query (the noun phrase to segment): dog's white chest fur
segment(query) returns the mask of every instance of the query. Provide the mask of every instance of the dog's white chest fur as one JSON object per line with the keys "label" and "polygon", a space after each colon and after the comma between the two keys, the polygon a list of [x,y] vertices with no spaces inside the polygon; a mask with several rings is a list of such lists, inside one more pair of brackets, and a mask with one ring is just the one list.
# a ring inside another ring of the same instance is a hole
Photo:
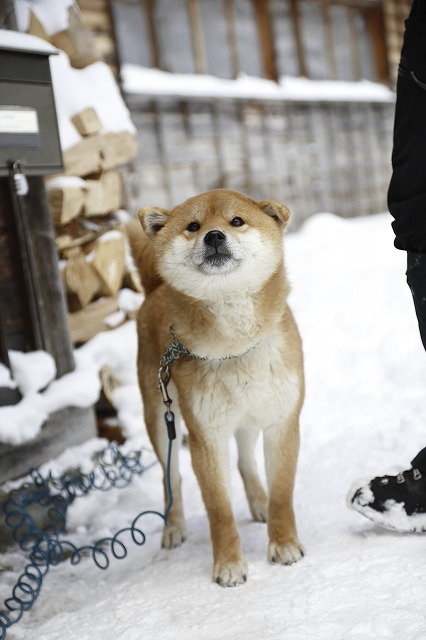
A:
{"label": "dog's white chest fur", "polygon": [[193,413],[202,429],[207,430],[211,428],[222,431],[228,435],[241,428],[255,426],[262,430],[274,426],[281,427],[296,406],[300,395],[300,380],[296,372],[287,367],[282,349],[282,336],[272,335],[265,339],[244,356],[223,361],[200,363],[199,375],[202,380],[202,385],[197,384],[191,392]]}

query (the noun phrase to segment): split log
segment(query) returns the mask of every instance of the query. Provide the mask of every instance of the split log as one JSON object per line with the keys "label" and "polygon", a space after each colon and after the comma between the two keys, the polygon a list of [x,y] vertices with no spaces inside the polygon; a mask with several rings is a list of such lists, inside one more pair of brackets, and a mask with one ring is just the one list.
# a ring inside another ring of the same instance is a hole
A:
{"label": "split log", "polygon": [[53,34],[50,38],[51,43],[58,48],[66,52],[70,59],[71,65],[75,68],[83,68],[95,62],[99,61],[101,57],[97,49],[93,34],[84,22],[79,11],[72,5],[68,9],[68,28],[60,32]]}
{"label": "split log", "polygon": [[39,20],[31,8],[29,16],[29,26],[27,32],[32,35],[39,37],[47,41],[50,41],[50,38],[41,22]]}
{"label": "split log", "polygon": [[71,65],[75,68],[83,68],[91,64],[100,60],[101,56],[97,48],[95,38],[83,19],[80,11],[76,10],[75,6],[71,5],[68,9],[68,28],[64,30],[51,35],[47,33],[43,25],[32,10],[30,12],[30,20],[28,29],[28,33],[42,38],[48,41],[56,47],[66,52],[70,59]]}
{"label": "split log", "polygon": [[105,212],[110,212],[121,208],[123,204],[122,174],[116,171],[107,171],[101,175],[101,182],[103,190],[104,204]]}
{"label": "split log", "polygon": [[67,175],[87,176],[88,174],[101,172],[101,158],[100,154],[102,146],[99,139],[103,134],[97,134],[97,135],[84,138],[74,145],[62,151],[65,173]]}
{"label": "split log", "polygon": [[99,290],[101,284],[97,275],[91,264],[85,258],[83,251],[79,247],[75,247],[63,253],[66,260],[62,275],[66,290],[68,299],[68,304],[70,311],[74,311],[84,308],[94,297]]}
{"label": "split log", "polygon": [[60,226],[66,224],[78,216],[82,211],[86,196],[84,181],[80,179],[62,177],[59,179],[55,179],[46,182],[46,186],[50,211],[54,224]]}
{"label": "split log", "polygon": [[106,213],[104,206],[104,194],[101,180],[89,179],[85,179],[86,189],[86,193],[83,210],[84,216],[88,217],[102,215]]}
{"label": "split log", "polygon": [[78,218],[73,220],[68,224],[63,227],[57,229],[56,245],[58,250],[63,253],[67,249],[77,246],[81,246],[94,241],[103,234],[109,231],[116,229],[120,227],[120,223],[114,215],[107,215],[103,217],[89,220],[83,217]]}
{"label": "split log", "polygon": [[104,171],[108,170],[129,162],[136,156],[137,150],[137,142],[136,135],[128,131],[118,132],[120,133],[110,132],[105,133],[102,137],[102,145],[100,153],[101,157],[101,166]]}
{"label": "split log", "polygon": [[104,234],[98,238],[96,242],[86,247],[86,259],[91,265],[99,278],[101,285],[99,291],[99,295],[113,296],[117,294],[121,286],[124,272],[125,260],[125,244],[123,232],[116,230]]}
{"label": "split log", "polygon": [[103,215],[110,212],[121,208],[123,204],[123,198],[122,177],[119,172],[109,171],[101,174],[99,178],[95,179],[86,179],[85,182],[87,191],[84,207],[84,215],[87,217]]}
{"label": "split log", "polygon": [[79,132],[83,137],[91,135],[98,133],[102,128],[102,124],[95,109],[92,107],[87,107],[73,116],[71,120]]}
{"label": "split log", "polygon": [[74,345],[83,344],[100,332],[111,328],[104,322],[108,317],[119,310],[118,302],[116,298],[112,297],[104,297],[88,304],[83,310],[72,313],[68,315],[71,338]]}
{"label": "split log", "polygon": [[120,165],[125,164],[133,160],[137,152],[137,142],[136,135],[128,131],[115,132],[99,133],[95,135],[83,138],[76,144],[63,151],[63,156],[65,171],[65,175],[84,176],[114,168]]}

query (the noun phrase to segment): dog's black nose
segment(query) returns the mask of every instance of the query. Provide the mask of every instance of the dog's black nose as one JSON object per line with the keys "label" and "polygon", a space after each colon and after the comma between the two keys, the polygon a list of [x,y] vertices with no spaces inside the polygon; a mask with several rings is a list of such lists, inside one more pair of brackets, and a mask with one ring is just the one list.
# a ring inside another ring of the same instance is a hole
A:
{"label": "dog's black nose", "polygon": [[215,248],[219,247],[221,245],[225,242],[226,238],[225,234],[218,230],[212,230],[207,233],[204,238],[204,243],[208,246]]}

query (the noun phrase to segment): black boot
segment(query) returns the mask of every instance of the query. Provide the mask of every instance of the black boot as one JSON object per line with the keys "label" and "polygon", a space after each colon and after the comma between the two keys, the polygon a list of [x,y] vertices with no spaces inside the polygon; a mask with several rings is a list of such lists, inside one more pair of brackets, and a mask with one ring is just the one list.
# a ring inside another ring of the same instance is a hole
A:
{"label": "black boot", "polygon": [[370,481],[355,483],[349,492],[347,499],[348,506],[354,509],[378,525],[400,532],[426,532],[426,449],[423,449],[412,462],[412,468],[395,476],[376,477]]}

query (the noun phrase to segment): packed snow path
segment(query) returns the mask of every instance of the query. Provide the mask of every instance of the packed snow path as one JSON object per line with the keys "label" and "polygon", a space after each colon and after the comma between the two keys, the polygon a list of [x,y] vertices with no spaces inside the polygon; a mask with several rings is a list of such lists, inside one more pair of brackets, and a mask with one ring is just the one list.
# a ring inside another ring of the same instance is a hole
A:
{"label": "packed snow path", "polygon": [[[355,478],[400,471],[426,443],[426,358],[418,334],[411,294],[405,282],[405,254],[394,249],[389,215],[385,214],[345,221],[326,213],[313,217],[298,233],[286,235],[288,273],[293,285],[291,303],[303,337],[306,365],[307,395],[301,423],[302,441],[296,486],[295,507],[300,537],[306,548],[306,558],[291,567],[271,566],[266,559],[267,536],[265,524],[252,523],[238,472],[233,473],[236,516],[250,572],[246,585],[226,590],[211,582],[212,559],[207,521],[186,448],[182,450],[183,489],[188,523],[188,538],[183,546],[170,552],[159,549],[161,525],[157,519],[146,525],[147,542],[143,548],[130,547],[127,559],[113,562],[107,572],[99,571],[90,560],[74,567],[66,563],[50,570],[36,605],[8,633],[8,640],[209,640],[396,640],[426,640],[426,535],[403,535],[382,530],[346,507],[345,496]],[[113,533],[145,508],[163,509],[159,465],[124,489],[80,499],[71,507],[67,532],[83,543]],[[121,418],[129,436],[129,450],[145,442],[132,360],[127,356],[136,348],[133,324],[108,334],[108,356],[124,382],[116,397]],[[4,600],[26,560],[15,548],[0,556],[1,581],[0,596]],[[88,465],[89,454],[105,444],[94,440],[50,463],[55,474],[71,463]]]}

